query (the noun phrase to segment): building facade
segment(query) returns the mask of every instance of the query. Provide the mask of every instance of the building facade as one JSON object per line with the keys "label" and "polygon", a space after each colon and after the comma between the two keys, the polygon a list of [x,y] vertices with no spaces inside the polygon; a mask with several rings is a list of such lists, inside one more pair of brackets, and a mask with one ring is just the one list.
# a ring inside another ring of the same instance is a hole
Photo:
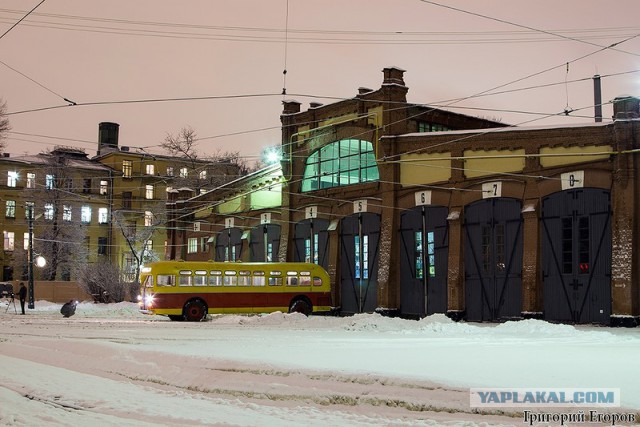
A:
{"label": "building facade", "polygon": [[0,196],[4,209],[1,225],[3,231],[4,245],[0,260],[2,264],[2,280],[26,280],[28,222],[27,209],[33,209],[32,235],[34,249],[50,260],[60,258],[59,265],[48,265],[49,270],[36,271],[35,278],[45,280],[74,280],[72,263],[106,259],[120,267],[127,281],[136,281],[139,263],[164,258],[167,251],[166,212],[167,191],[174,185],[187,186],[194,191],[200,192],[238,178],[241,171],[239,165],[205,160],[151,154],[143,150],[119,145],[119,124],[105,122],[99,124],[98,155],[90,159],[83,150],[58,146],[50,152],[33,155],[13,157],[7,154],[0,158]]}
{"label": "building facade", "polygon": [[299,102],[285,101],[281,118],[283,162],[276,166],[194,198],[186,191],[173,193],[168,204],[170,227],[181,232],[169,234],[172,258],[261,261],[313,261],[325,267],[332,277],[334,306],[341,313],[380,312],[416,318],[439,312],[470,321],[497,321],[531,317],[561,322],[636,325],[640,316],[640,266],[635,248],[639,233],[636,211],[639,101],[635,98],[615,99],[613,122],[522,129],[407,102],[402,69],[387,67],[379,90],[361,89],[354,98],[327,105],[312,104],[307,111],[301,111]]}

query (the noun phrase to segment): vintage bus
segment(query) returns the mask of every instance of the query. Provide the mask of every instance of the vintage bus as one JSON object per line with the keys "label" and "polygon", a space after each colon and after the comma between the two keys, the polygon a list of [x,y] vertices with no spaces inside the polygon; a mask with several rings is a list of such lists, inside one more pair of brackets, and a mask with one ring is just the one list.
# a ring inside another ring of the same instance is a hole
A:
{"label": "vintage bus", "polygon": [[158,261],[142,267],[140,276],[141,290],[138,300],[142,313],[165,315],[174,320],[201,321],[209,314],[228,313],[263,313],[279,311],[288,312],[298,312],[308,315],[314,312],[327,312],[331,310],[332,304],[329,275],[321,266],[309,263],[257,263],[198,261]]}

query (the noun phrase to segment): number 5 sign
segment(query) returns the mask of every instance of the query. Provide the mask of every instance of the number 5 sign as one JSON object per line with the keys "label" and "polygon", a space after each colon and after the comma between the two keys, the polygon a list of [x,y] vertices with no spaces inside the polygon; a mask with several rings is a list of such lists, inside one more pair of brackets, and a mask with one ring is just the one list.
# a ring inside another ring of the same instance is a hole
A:
{"label": "number 5 sign", "polygon": [[357,200],[353,202],[354,212],[355,213],[367,212],[367,200]]}

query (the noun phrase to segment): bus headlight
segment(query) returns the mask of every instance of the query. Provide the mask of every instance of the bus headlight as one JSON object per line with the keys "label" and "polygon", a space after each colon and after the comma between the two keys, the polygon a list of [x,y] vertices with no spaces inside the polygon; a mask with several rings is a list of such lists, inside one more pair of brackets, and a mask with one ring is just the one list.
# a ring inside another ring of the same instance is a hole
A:
{"label": "bus headlight", "polygon": [[147,307],[152,306],[153,304],[154,296],[152,295],[146,295],[144,299],[144,302]]}

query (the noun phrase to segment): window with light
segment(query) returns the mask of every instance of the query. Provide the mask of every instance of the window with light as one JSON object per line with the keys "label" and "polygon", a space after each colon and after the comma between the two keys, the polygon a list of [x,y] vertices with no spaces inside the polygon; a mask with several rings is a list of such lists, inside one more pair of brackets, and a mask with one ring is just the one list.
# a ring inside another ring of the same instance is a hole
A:
{"label": "window with light", "polygon": [[313,153],[307,158],[302,183],[302,192],[314,191],[316,190],[379,180],[379,173],[372,142],[353,139],[345,139],[327,145]]}
{"label": "window with light", "polygon": [[66,221],[71,221],[72,219],[72,207],[68,205],[63,205],[63,220]]}
{"label": "window with light", "polygon": [[6,202],[6,206],[5,217],[8,218],[15,218],[16,212],[16,201],[14,200],[7,200]]}
{"label": "window with light", "polygon": [[150,175],[154,175],[155,173],[155,165],[153,164],[147,164],[146,167],[146,174]]}
{"label": "window with light", "polygon": [[54,218],[55,212],[53,204],[48,204],[48,203],[44,205],[44,219],[47,220],[53,220]]}
{"label": "window with light", "polygon": [[27,188],[35,188],[36,184],[36,174],[34,173],[27,173],[26,189]]}
{"label": "window with light", "polygon": [[188,242],[187,252],[191,254],[192,253],[196,253],[198,249],[198,239],[196,238],[190,238],[189,237]]}
{"label": "window with light", "polygon": [[128,160],[123,160],[122,165],[122,167],[123,177],[127,178],[131,178],[132,176],[132,161]]}
{"label": "window with light", "polygon": [[45,177],[45,188],[48,190],[54,189],[55,187],[55,175],[49,174],[48,173]]}
{"label": "window with light", "polygon": [[145,211],[144,222],[146,224],[144,225],[148,227],[153,225],[154,216],[152,212],[150,211]]}
{"label": "window with light", "polygon": [[10,187],[16,187],[17,182],[18,178],[18,173],[14,171],[8,171],[7,180],[7,186]]}
{"label": "window with light", "polygon": [[180,169],[180,177],[183,178],[187,178],[188,176],[188,169],[185,167],[181,168]]}
{"label": "window with light", "polygon": [[154,198],[154,186],[152,185],[146,185],[145,188],[145,198],[149,200]]}
{"label": "window with light", "polygon": [[104,207],[103,208],[99,208],[98,213],[98,223],[101,224],[107,224],[108,222],[108,208]]}
{"label": "window with light", "polygon": [[4,250],[7,251],[13,251],[14,249],[15,240],[15,236],[14,232],[5,231],[3,232],[4,238]]}
{"label": "window with light", "polygon": [[101,180],[100,183],[100,195],[104,195],[108,194],[108,181],[104,180]]}
{"label": "window with light", "polygon": [[91,221],[92,211],[90,206],[82,206],[81,209],[81,222],[84,223],[90,223]]}

